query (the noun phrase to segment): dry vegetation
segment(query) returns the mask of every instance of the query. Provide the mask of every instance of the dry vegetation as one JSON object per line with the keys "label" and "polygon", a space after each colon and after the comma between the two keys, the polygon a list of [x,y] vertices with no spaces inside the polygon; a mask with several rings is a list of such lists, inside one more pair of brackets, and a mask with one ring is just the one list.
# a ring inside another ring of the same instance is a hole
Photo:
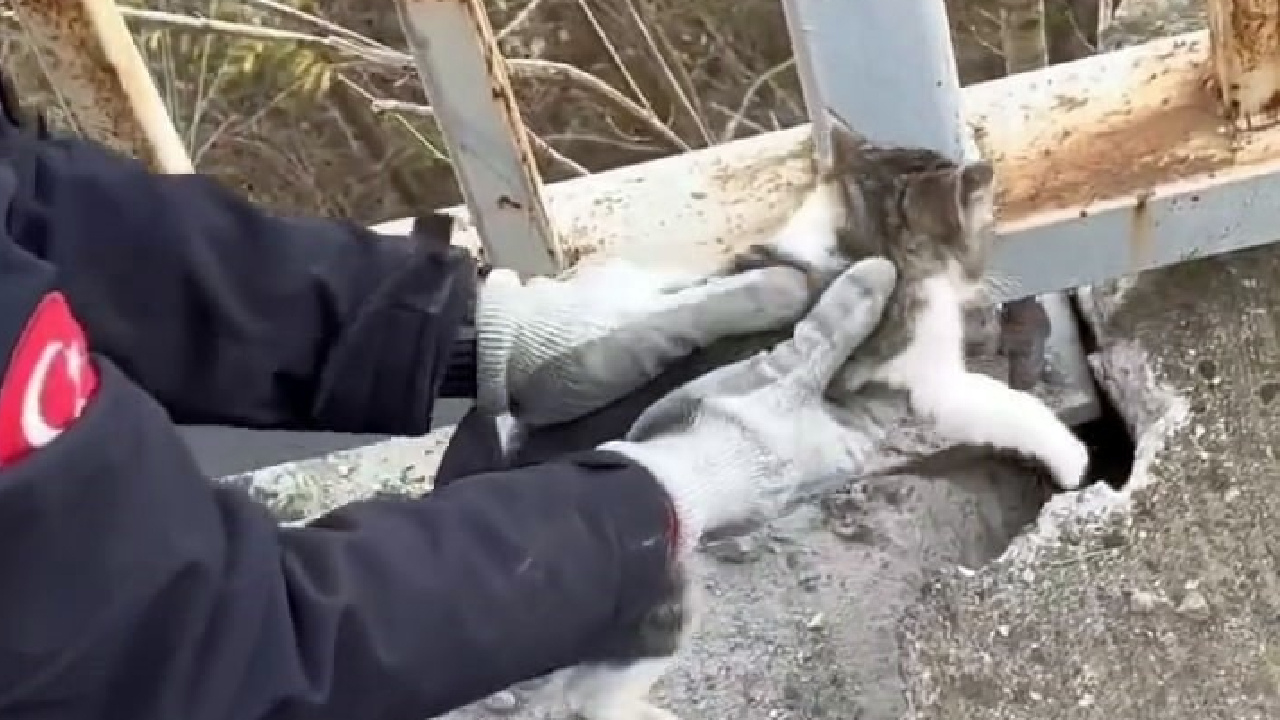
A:
{"label": "dry vegetation", "polygon": [[[351,216],[368,223],[458,201],[458,191],[417,79],[407,63],[398,19],[387,2],[370,0],[124,0],[122,7],[199,171],[215,174],[277,210]],[[805,118],[779,0],[488,0],[489,11],[511,65],[513,80],[548,181],[605,169],[800,123]],[[1005,74],[999,34],[1000,0],[949,0],[962,78],[969,83]],[[1099,7],[1119,0],[1045,0],[1049,58],[1055,62],[1087,55],[1096,41]],[[33,58],[10,12],[0,48],[23,93],[45,107],[54,123],[68,127],[69,120]]]}

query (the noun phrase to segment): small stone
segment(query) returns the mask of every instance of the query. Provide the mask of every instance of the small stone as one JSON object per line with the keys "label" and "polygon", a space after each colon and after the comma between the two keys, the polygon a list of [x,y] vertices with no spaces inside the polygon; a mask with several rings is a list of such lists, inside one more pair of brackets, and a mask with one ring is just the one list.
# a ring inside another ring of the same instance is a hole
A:
{"label": "small stone", "polygon": [[822,629],[825,623],[825,619],[823,613],[816,613],[806,622],[806,628],[811,631],[816,631]]}
{"label": "small stone", "polygon": [[1091,707],[1095,704],[1096,700],[1095,696],[1090,693],[1085,693],[1078,701],[1077,705],[1082,708],[1087,708]]}
{"label": "small stone", "polygon": [[1129,604],[1130,610],[1134,612],[1145,613],[1154,610],[1160,603],[1160,598],[1153,593],[1144,591],[1132,591],[1129,596]]}
{"label": "small stone", "polygon": [[1209,605],[1206,597],[1198,590],[1193,589],[1187,593],[1177,608],[1178,612],[1189,615],[1200,616],[1206,615],[1209,609]]}
{"label": "small stone", "polygon": [[516,693],[509,690],[505,690],[494,694],[481,701],[481,705],[490,712],[497,714],[509,714],[513,713],[521,708],[523,704],[522,698]]}
{"label": "small stone", "polygon": [[756,561],[763,556],[763,544],[750,535],[740,537],[729,537],[705,543],[702,547],[703,552],[721,562],[733,564],[744,564]]}
{"label": "small stone", "polygon": [[1113,549],[1121,547],[1126,544],[1126,539],[1122,528],[1110,528],[1102,535],[1101,540],[1103,547],[1109,549]]}

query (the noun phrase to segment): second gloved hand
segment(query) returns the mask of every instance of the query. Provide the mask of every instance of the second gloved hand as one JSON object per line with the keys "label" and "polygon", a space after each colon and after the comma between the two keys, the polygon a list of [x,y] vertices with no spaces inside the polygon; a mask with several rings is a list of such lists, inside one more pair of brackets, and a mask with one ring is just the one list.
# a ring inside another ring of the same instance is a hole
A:
{"label": "second gloved hand", "polygon": [[752,358],[719,369],[685,385],[649,408],[638,420],[625,441],[606,443],[600,449],[618,452],[643,465],[668,490],[681,523],[681,546],[690,548],[702,532],[733,523],[775,517],[797,498],[819,492],[858,473],[871,447],[855,431],[842,425],[823,394],[835,374],[877,325],[897,278],[893,264],[875,257],[856,264],[834,281],[805,319],[798,323],[790,340]]}
{"label": "second gloved hand", "polygon": [[598,409],[642,387],[677,360],[724,337],[785,328],[801,316],[812,297],[802,272],[781,267],[710,279],[649,270],[620,260],[588,268],[568,279],[535,278],[523,284],[512,271],[492,270],[481,288],[477,313],[477,405],[492,416],[508,413],[526,425],[548,425],[573,420]]}

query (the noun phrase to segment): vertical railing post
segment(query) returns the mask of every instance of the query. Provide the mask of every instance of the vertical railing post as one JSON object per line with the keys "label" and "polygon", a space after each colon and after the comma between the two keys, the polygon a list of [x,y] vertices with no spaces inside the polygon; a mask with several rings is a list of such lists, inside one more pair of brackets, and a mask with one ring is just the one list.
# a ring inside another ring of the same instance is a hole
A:
{"label": "vertical railing post", "polygon": [[[810,117],[814,121],[815,147],[819,162],[827,168],[830,158],[829,127],[824,109],[830,108],[873,143],[930,148],[958,161],[977,158],[980,152],[965,122],[959,74],[944,0],[782,0]],[[1063,297],[1053,298],[1059,322],[1048,340],[1063,376],[1074,391],[1064,407],[1055,408],[1069,423],[1094,419],[1101,409]]]}
{"label": "vertical railing post", "polygon": [[446,142],[454,170],[489,263],[530,275],[552,275],[562,269],[563,259],[541,197],[541,181],[522,119],[509,81],[505,61],[500,52],[481,0],[397,0],[401,21],[428,99]]}
{"label": "vertical railing post", "polygon": [[[816,89],[823,102],[872,141],[883,144],[928,147],[958,160],[973,150],[963,120],[958,76],[944,0],[783,0],[801,78],[811,66],[817,88],[805,87],[807,97]],[[825,146],[825,139],[818,139],[819,148]],[[825,124],[814,126],[821,133]]]}

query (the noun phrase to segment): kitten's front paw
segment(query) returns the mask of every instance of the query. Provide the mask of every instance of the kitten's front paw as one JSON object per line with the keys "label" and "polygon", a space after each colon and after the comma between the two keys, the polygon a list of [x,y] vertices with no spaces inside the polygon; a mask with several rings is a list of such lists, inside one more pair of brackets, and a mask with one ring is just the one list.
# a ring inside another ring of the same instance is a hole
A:
{"label": "kitten's front paw", "polygon": [[1065,490],[1076,490],[1083,484],[1089,466],[1089,454],[1088,447],[1063,425],[1064,432],[1054,443],[1044,451],[1040,458],[1052,474],[1055,484]]}
{"label": "kitten's front paw", "polygon": [[678,716],[664,709],[646,702],[637,701],[620,707],[611,708],[603,713],[597,712],[590,716],[580,715],[585,720],[681,720]]}
{"label": "kitten's front paw", "polygon": [[681,720],[678,716],[671,712],[654,705],[647,705],[641,710],[641,714],[636,716],[636,720]]}

